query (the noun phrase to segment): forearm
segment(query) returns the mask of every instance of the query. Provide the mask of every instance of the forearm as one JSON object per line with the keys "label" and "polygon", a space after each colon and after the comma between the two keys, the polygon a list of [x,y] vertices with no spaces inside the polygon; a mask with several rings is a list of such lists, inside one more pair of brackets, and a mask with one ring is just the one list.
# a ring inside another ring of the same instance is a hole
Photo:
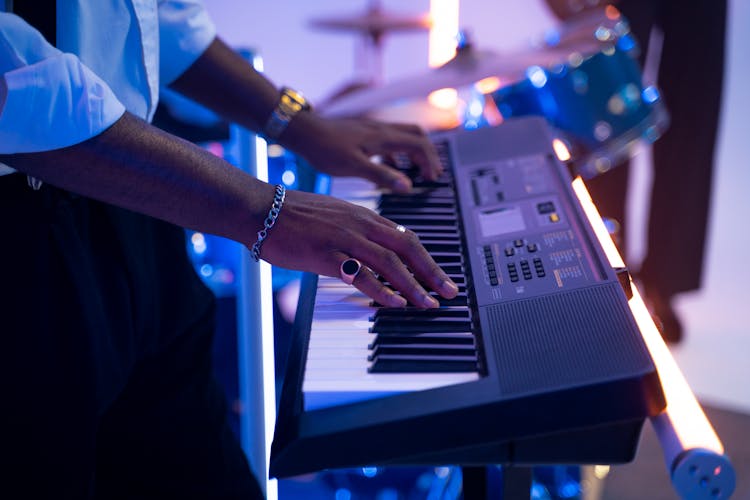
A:
{"label": "forearm", "polygon": [[260,131],[279,100],[279,90],[265,77],[254,69],[251,64],[223,42],[217,38],[208,48],[177,80],[170,84],[171,88],[211,109],[229,121],[236,123],[256,132]]}
{"label": "forearm", "polygon": [[181,226],[227,237],[247,244],[253,242],[273,199],[273,187],[259,181],[195,145],[165,133],[126,113],[121,119],[100,135],[71,147],[39,153],[0,156],[0,161],[55,186],[86,196],[159,218]]}
{"label": "forearm", "polygon": [[[257,72],[252,65],[217,37],[208,48],[170,87],[180,93],[209,108],[228,121],[239,124],[256,132],[261,132],[280,98],[279,89],[263,75]],[[313,113],[298,113],[280,137],[279,143],[304,156],[311,155],[312,141],[320,143],[335,141],[334,133],[327,124]]]}

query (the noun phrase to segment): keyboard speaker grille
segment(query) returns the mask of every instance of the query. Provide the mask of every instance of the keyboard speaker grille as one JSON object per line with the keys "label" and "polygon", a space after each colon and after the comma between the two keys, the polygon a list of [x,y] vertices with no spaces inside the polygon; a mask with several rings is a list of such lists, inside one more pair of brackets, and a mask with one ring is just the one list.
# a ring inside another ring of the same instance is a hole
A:
{"label": "keyboard speaker grille", "polygon": [[481,313],[484,335],[491,335],[501,390],[506,395],[535,392],[541,390],[560,389],[598,380],[606,381],[652,370],[651,361],[619,284],[609,283],[603,285],[556,294],[483,307]]}

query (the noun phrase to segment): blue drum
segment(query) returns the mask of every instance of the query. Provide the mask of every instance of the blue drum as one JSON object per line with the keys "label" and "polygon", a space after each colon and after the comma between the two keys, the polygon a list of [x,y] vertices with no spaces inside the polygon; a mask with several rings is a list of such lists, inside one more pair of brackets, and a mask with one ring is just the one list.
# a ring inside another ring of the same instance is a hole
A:
{"label": "blue drum", "polygon": [[528,115],[539,115],[544,117],[564,135],[570,145],[574,163],[580,175],[590,178],[606,171],[620,163],[630,155],[632,147],[640,140],[654,142],[668,126],[668,116],[658,90],[653,86],[643,86],[642,75],[637,58],[638,47],[632,35],[625,33],[596,53],[587,55],[572,51],[565,63],[549,67],[533,66],[528,68],[524,79],[494,92],[490,96],[503,118]]}

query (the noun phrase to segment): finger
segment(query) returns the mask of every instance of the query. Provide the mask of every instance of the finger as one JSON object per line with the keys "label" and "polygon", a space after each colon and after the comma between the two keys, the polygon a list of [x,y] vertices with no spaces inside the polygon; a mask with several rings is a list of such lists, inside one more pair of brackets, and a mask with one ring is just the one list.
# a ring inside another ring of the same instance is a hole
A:
{"label": "finger", "polygon": [[358,159],[360,165],[357,170],[361,176],[375,183],[380,187],[393,190],[394,192],[406,194],[411,192],[412,188],[412,183],[408,176],[397,170],[391,166],[379,161],[374,161],[363,154]]}
{"label": "finger", "polygon": [[[379,281],[370,269],[369,270],[364,264],[355,277],[352,285],[374,300],[378,303],[388,307],[405,307],[407,304],[407,300]],[[343,253],[337,252],[334,257],[338,262],[342,263],[350,258],[350,257]]]}
{"label": "finger", "polygon": [[382,226],[373,227],[370,237],[372,241],[390,249],[396,253],[411,270],[415,278],[446,298],[454,298],[458,292],[458,287],[433,259],[419,241],[418,237],[414,232],[392,222],[390,227]]}
{"label": "finger", "polygon": [[413,305],[422,308],[434,308],[439,307],[438,301],[431,296],[414,277],[396,253],[389,249],[366,240],[359,245],[358,251],[362,261],[383,277],[393,289],[397,291]]}
{"label": "finger", "polygon": [[419,168],[422,175],[426,180],[435,181],[443,174],[444,168],[442,163],[433,144],[426,138],[424,138],[420,147],[415,151],[411,153],[411,159]]}
{"label": "finger", "polygon": [[417,134],[406,131],[395,129],[396,133],[390,137],[386,137],[382,146],[386,152],[404,152],[408,154],[411,159],[419,168],[421,175],[426,179],[432,181],[436,180],[442,173],[444,169],[434,145],[430,141],[427,136],[421,132]]}
{"label": "finger", "polygon": [[404,297],[394,292],[394,290],[384,284],[377,277],[369,268],[363,267],[362,271],[357,276],[353,284],[357,289],[373,299],[377,303],[387,307],[395,307],[399,308],[407,306],[408,302]]}

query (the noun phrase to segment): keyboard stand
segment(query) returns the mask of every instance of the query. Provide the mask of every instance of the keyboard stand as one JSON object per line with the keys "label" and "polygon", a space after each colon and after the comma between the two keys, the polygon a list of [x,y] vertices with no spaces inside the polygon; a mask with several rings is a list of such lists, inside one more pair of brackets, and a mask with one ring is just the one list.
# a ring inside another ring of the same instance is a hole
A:
{"label": "keyboard stand", "polygon": [[529,466],[502,466],[502,488],[499,496],[491,493],[488,482],[488,469],[484,466],[462,466],[463,499],[468,500],[488,500],[500,498],[504,500],[528,500],[531,494],[533,467]]}

